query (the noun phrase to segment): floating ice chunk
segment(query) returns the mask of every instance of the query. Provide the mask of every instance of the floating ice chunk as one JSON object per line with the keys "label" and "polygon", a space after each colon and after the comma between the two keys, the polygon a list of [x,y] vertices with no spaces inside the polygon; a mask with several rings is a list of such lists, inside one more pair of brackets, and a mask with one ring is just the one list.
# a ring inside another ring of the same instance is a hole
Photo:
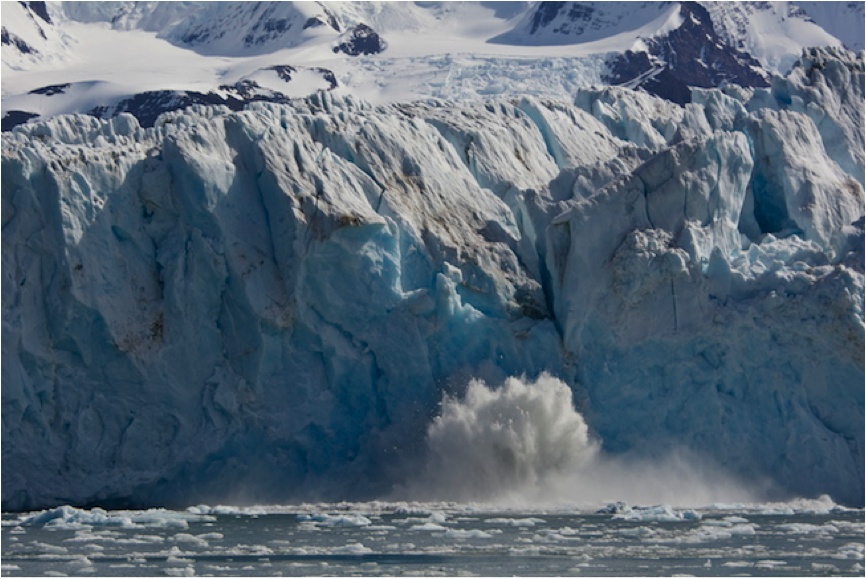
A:
{"label": "floating ice chunk", "polygon": [[755,535],[758,525],[750,524],[736,524],[725,530],[731,535]]}
{"label": "floating ice chunk", "polygon": [[429,515],[428,520],[433,523],[438,523],[440,524],[445,523],[448,518],[447,514],[441,511],[434,511]]}
{"label": "floating ice chunk", "polygon": [[597,515],[598,514],[620,514],[628,512],[630,509],[628,503],[620,501],[613,503],[609,503],[604,507],[595,511]]}
{"label": "floating ice chunk", "polygon": [[754,505],[740,505],[740,509],[752,510],[760,514],[767,515],[817,514],[829,514],[833,512],[839,512],[847,509],[837,504],[827,495],[822,495],[815,499],[805,499],[801,498],[786,502],[782,502],[762,503]]}
{"label": "floating ice chunk", "polygon": [[209,546],[207,541],[199,537],[190,534],[184,533],[176,533],[172,538],[173,541],[180,543],[184,543],[193,544],[197,546],[205,547]]}
{"label": "floating ice chunk", "polygon": [[88,510],[75,508],[67,505],[23,516],[19,521],[23,525],[45,526],[49,528],[69,530],[76,530],[96,526],[114,526],[123,528],[150,527],[187,529],[189,520],[205,521],[214,519],[205,516],[162,509],[152,509],[144,511],[108,511],[98,508]]}
{"label": "floating ice chunk", "polygon": [[338,527],[360,527],[372,525],[370,519],[360,514],[344,514],[332,515],[324,513],[313,513],[315,514],[299,515],[298,520],[302,522],[311,522],[319,526]]}
{"label": "floating ice chunk", "polygon": [[720,527],[724,528],[726,527],[730,527],[734,524],[728,521],[716,519],[710,520],[703,520],[703,527]]}
{"label": "floating ice chunk", "polygon": [[617,529],[615,532],[621,535],[640,537],[647,537],[656,535],[657,531],[651,528],[642,526],[640,527],[634,527],[621,529]]}
{"label": "floating ice chunk", "polygon": [[448,539],[457,539],[461,540],[466,539],[486,539],[493,538],[493,534],[477,529],[467,530],[449,529],[444,533],[444,537]]}
{"label": "floating ice chunk", "polygon": [[80,555],[74,555],[72,559],[67,562],[68,565],[74,567],[78,567],[75,572],[78,573],[88,573],[93,567],[92,561],[88,557],[84,555],[78,554]]}
{"label": "floating ice chunk", "polygon": [[186,565],[190,562],[185,559],[178,557],[174,556],[170,556],[166,559],[166,563],[170,565]]}
{"label": "floating ice chunk", "polygon": [[20,519],[21,524],[49,526],[53,528],[76,529],[88,525],[110,525],[130,528],[134,526],[130,517],[126,516],[113,516],[106,511],[96,508],[88,511],[68,506],[63,506],[39,512]]}
{"label": "floating ice chunk", "polygon": [[611,518],[615,519],[639,521],[656,522],[695,521],[701,520],[701,514],[693,510],[676,511],[668,505],[658,505],[649,507],[635,507],[626,512],[616,514]]}
{"label": "floating ice chunk", "polygon": [[832,555],[832,558],[837,559],[857,559],[864,560],[864,543],[848,543],[838,549],[836,553]]}
{"label": "floating ice chunk", "polygon": [[175,577],[190,577],[195,576],[195,571],[194,567],[190,566],[184,567],[170,567],[163,570],[165,575]]}
{"label": "floating ice chunk", "polygon": [[790,523],[790,524],[777,525],[776,530],[787,532],[793,534],[829,534],[838,533],[839,529],[832,524],[818,525],[806,523]]}
{"label": "floating ice chunk", "polygon": [[274,551],[266,546],[262,545],[253,545],[239,544],[224,551],[225,555],[230,556],[259,556],[261,557],[274,555]]}
{"label": "floating ice chunk", "polygon": [[373,550],[360,543],[351,543],[344,546],[333,549],[332,554],[354,555],[361,555],[372,554]]}
{"label": "floating ice chunk", "polygon": [[786,561],[774,560],[761,560],[755,563],[755,567],[758,568],[773,569],[773,568],[786,565],[787,563]]}
{"label": "floating ice chunk", "polygon": [[494,518],[485,520],[486,523],[494,525],[505,525],[517,527],[531,527],[537,524],[543,524],[547,522],[543,519],[535,518],[529,517],[531,518],[522,518],[518,519],[514,518]]}
{"label": "floating ice chunk", "polygon": [[130,538],[111,538],[110,541],[117,544],[131,545],[136,544],[156,544],[165,542],[165,538],[160,536],[150,535],[143,535],[137,534]]}
{"label": "floating ice chunk", "polygon": [[445,531],[449,529],[441,525],[431,522],[427,522],[422,524],[414,525],[408,530],[413,531]]}
{"label": "floating ice chunk", "polygon": [[827,524],[834,526],[842,533],[859,535],[863,535],[866,530],[866,522],[860,521],[853,521],[831,520]]}
{"label": "floating ice chunk", "polygon": [[261,507],[240,507],[221,505],[212,506],[204,505],[197,505],[199,506],[188,507],[186,511],[193,514],[208,515],[246,515],[255,516],[268,514],[268,511]]}

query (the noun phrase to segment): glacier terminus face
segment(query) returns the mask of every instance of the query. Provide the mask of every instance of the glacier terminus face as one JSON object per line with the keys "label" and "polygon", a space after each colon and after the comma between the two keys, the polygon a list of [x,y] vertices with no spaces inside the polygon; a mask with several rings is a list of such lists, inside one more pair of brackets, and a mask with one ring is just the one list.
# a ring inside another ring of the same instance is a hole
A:
{"label": "glacier terminus face", "polygon": [[[827,494],[840,503],[862,506],[864,489],[864,60],[840,48],[808,50],[789,74],[765,88],[696,89],[685,107],[622,88],[580,89],[572,102],[522,98],[453,103],[435,100],[374,106],[354,97],[324,93],[288,104],[254,103],[239,112],[204,105],[164,114],[147,130],[126,113],[105,121],[77,114],[25,124],[4,135],[2,169],[2,506],[8,510],[74,505],[132,506],[371,499],[409,492],[425,468],[454,471],[435,500],[474,498],[542,484],[547,474],[606,460],[661,462],[681,451],[768,498]],[[483,458],[459,452],[475,444],[492,450]]]}

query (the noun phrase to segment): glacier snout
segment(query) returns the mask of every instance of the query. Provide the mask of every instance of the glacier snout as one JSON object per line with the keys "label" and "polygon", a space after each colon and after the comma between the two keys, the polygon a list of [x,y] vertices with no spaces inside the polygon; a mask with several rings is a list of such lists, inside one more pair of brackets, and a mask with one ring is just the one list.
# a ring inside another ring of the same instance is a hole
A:
{"label": "glacier snout", "polygon": [[[863,191],[857,156],[826,145],[829,134],[862,134],[862,110],[837,104],[862,96],[862,58],[831,91],[812,90],[820,70],[769,89],[705,91],[685,108],[621,89],[582,92],[573,105],[530,100],[456,104],[435,101],[374,108],[355,99],[321,95],[290,105],[255,104],[235,114],[221,107],[196,107],[162,116],[151,130],[124,114],[108,122],[75,115],[17,128],[3,142],[3,508],[22,509],[62,504],[191,504],[199,502],[364,498],[385,496],[425,461],[425,435],[444,395],[462,396],[473,377],[495,385],[522,374],[530,384],[546,371],[568,386],[600,453],[657,457],[673,444],[709,458],[736,477],[763,481],[777,495],[830,493],[838,502],[862,504],[864,441]],[[834,125],[821,124],[816,108],[833,109]]]}

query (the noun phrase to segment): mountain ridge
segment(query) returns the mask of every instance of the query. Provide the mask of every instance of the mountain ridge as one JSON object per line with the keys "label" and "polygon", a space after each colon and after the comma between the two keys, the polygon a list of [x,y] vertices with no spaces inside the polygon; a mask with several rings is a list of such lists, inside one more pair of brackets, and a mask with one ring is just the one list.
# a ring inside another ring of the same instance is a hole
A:
{"label": "mountain ridge", "polygon": [[[851,44],[850,49],[862,49],[863,3],[789,3],[785,10],[771,3],[751,2],[737,3],[643,2],[626,6],[592,2],[496,3],[338,3],[63,2],[3,3],[3,110],[5,131],[21,121],[67,113],[105,114],[127,110],[150,123],[155,114],[153,93],[176,95],[162,101],[167,112],[175,104],[230,102],[221,87],[248,81],[261,84],[256,100],[272,94],[275,102],[328,90],[357,95],[374,103],[429,98],[461,99],[525,93],[569,98],[576,88],[611,83],[642,90],[685,104],[693,87],[706,88],[730,81],[748,87],[765,86],[772,75],[785,73],[806,46]],[[249,75],[276,65],[321,72],[318,78],[262,83]],[[545,77],[538,69],[554,66],[571,67],[572,73]],[[49,96],[32,91],[65,83],[72,89]],[[140,114],[128,105],[136,102],[148,102]]]}

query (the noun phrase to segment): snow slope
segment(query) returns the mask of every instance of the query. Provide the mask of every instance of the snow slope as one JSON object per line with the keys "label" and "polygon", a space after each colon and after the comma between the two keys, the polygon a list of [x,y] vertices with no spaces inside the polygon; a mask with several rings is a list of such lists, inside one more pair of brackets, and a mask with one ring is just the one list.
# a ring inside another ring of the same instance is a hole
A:
{"label": "snow slope", "polygon": [[761,62],[767,69],[780,73],[787,71],[799,56],[803,48],[815,46],[845,46],[853,50],[863,50],[863,3],[831,2],[772,2],[750,3],[721,1],[705,3],[718,31],[731,45],[746,51]]}
{"label": "snow slope", "polygon": [[[9,2],[2,5],[2,42],[3,46],[2,57],[4,75],[11,71],[24,71],[45,66],[54,66],[67,60],[67,55],[77,40],[55,24],[44,2],[36,2],[34,9],[19,2]],[[4,95],[8,92],[4,89]]]}
{"label": "snow slope", "polygon": [[542,45],[572,44],[599,41],[610,41],[613,46],[625,38],[651,37],[669,32],[682,24],[679,12],[679,2],[647,2],[621,3],[599,2],[548,2],[537,3],[535,8],[527,12],[516,27],[493,41],[519,44]]}
{"label": "snow slope", "polygon": [[801,1],[796,3],[813,21],[842,42],[844,46],[852,50],[859,51],[864,50],[864,36],[862,27],[866,12],[866,5],[862,2],[837,2]]}
{"label": "snow slope", "polygon": [[[529,98],[455,104],[435,100],[378,106],[327,92],[286,105],[255,103],[242,112],[200,106],[164,115],[148,130],[126,113],[106,121],[79,114],[20,126],[3,138],[2,508],[27,509],[62,504],[142,505],[382,497],[409,479],[445,446],[428,436],[444,394],[461,397],[473,378],[494,386],[511,376],[551,374],[569,386],[582,420],[564,412],[563,428],[585,428],[602,454],[653,461],[679,447],[774,496],[829,494],[842,503],[861,504],[864,490],[863,131],[863,59],[841,51],[815,50],[786,78],[765,89],[704,89],[685,107],[619,87],[579,91],[573,103]],[[549,464],[560,450],[525,445],[525,452],[494,442],[493,472],[504,480],[535,481],[535,475],[508,471]],[[530,397],[512,384],[490,408],[507,408],[512,399],[560,405],[562,388]],[[500,421],[480,434],[516,441]],[[528,418],[516,432],[548,428]],[[562,441],[561,433],[547,432],[541,440]]]}

